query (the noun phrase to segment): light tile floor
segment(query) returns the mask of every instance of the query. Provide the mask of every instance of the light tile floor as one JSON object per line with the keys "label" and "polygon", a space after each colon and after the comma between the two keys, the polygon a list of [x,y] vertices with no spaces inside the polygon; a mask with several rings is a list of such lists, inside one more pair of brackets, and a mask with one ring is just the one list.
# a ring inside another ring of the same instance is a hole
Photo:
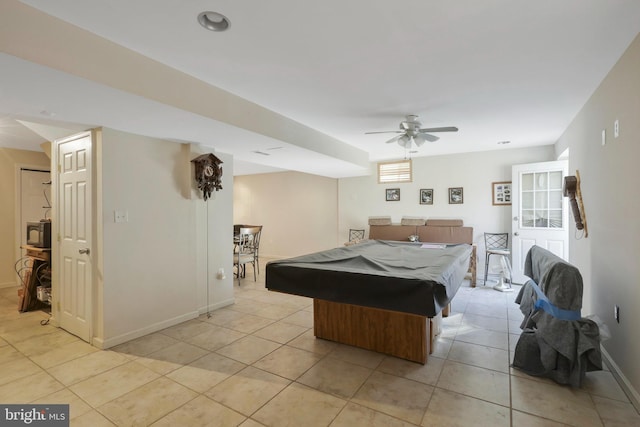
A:
{"label": "light tile floor", "polygon": [[582,389],[574,389],[523,374],[509,367],[522,316],[513,300],[516,293],[499,293],[488,287],[470,288],[466,281],[452,303],[452,315],[442,321],[442,331],[426,366],[314,338],[312,331],[312,303],[310,299],[265,291],[262,274],[255,283],[249,277],[235,287],[236,304],[103,352],[50,325],[39,325],[48,316],[40,311],[18,314],[16,288],[0,289],[0,403],[70,403],[72,426],[329,426],[615,426],[639,426],[640,417],[609,371],[589,373]]}

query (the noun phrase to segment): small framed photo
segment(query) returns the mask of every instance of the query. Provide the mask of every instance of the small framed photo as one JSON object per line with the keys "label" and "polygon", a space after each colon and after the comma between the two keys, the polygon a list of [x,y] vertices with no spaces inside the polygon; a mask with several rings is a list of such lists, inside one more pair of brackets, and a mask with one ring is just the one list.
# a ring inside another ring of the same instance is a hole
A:
{"label": "small framed photo", "polygon": [[391,189],[386,189],[386,201],[399,201],[400,199],[400,189],[398,188],[389,188]]}
{"label": "small framed photo", "polygon": [[454,188],[449,188],[449,204],[463,204],[463,188],[461,187],[452,187]]}
{"label": "small framed photo", "polygon": [[419,198],[419,200],[420,204],[431,205],[433,204],[433,189],[420,189]]}
{"label": "small framed photo", "polygon": [[511,188],[512,190],[512,182],[492,182],[492,205],[511,205],[512,195]]}

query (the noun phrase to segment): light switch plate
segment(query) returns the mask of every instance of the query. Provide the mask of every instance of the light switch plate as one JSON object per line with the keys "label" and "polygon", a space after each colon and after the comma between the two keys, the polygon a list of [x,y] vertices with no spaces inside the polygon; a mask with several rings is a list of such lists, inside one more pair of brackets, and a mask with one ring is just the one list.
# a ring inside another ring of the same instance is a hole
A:
{"label": "light switch plate", "polygon": [[614,123],[614,138],[618,138],[619,134],[619,121],[616,119]]}
{"label": "light switch plate", "polygon": [[606,144],[606,131],[607,130],[603,129],[601,135],[601,142],[602,146],[605,146]]}

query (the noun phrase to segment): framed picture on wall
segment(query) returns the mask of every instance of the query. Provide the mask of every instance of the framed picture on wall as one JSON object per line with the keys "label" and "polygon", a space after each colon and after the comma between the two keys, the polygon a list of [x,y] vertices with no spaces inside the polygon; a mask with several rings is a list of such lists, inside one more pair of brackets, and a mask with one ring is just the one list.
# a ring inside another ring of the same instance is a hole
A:
{"label": "framed picture on wall", "polygon": [[492,205],[511,205],[512,195],[511,191],[512,187],[512,182],[492,182]]}
{"label": "framed picture on wall", "polygon": [[419,196],[419,200],[420,204],[431,205],[433,204],[433,189],[420,189]]}
{"label": "framed picture on wall", "polygon": [[463,188],[461,187],[452,187],[454,188],[449,188],[449,204],[463,204]]}
{"label": "framed picture on wall", "polygon": [[400,189],[398,188],[389,188],[391,189],[386,189],[386,201],[399,201],[400,199]]}

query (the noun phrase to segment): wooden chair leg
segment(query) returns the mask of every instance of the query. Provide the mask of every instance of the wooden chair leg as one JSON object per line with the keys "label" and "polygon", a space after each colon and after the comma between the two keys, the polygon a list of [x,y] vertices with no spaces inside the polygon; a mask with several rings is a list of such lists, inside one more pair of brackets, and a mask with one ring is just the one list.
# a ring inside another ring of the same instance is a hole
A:
{"label": "wooden chair leg", "polygon": [[476,245],[473,245],[472,253],[470,263],[471,283],[471,287],[476,287],[477,275],[477,256]]}
{"label": "wooden chair leg", "polygon": [[447,318],[450,313],[451,305],[450,302],[447,306],[442,309],[442,316]]}

